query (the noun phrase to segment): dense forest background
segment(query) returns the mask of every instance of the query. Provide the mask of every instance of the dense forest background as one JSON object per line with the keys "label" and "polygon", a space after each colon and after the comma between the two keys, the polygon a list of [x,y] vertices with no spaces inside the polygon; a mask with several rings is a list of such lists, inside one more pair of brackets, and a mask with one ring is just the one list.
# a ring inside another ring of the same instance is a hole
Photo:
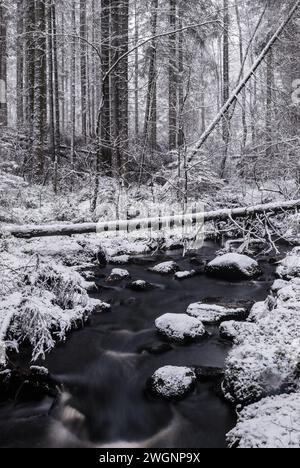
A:
{"label": "dense forest background", "polygon": [[157,192],[186,200],[190,197],[201,197],[227,184],[244,191],[248,185],[291,197],[299,190],[300,171],[299,160],[299,134],[300,106],[295,92],[300,75],[300,25],[298,9],[247,84],[205,142],[193,155],[192,163],[189,157],[200,137],[255,61],[280,23],[296,2],[292,0],[70,0],[0,0],[0,73],[1,93],[0,116],[0,152],[1,170],[21,177],[30,185],[49,187],[57,194],[85,190],[91,212],[95,211],[111,181],[127,189],[145,190],[151,196]]}

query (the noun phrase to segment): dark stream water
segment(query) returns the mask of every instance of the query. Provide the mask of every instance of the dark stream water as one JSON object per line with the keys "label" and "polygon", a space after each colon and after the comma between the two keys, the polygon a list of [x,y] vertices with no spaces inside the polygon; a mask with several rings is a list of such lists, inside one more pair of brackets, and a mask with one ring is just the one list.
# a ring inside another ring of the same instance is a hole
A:
{"label": "dark stream water", "polygon": [[[212,383],[198,383],[196,390],[185,399],[178,402],[165,402],[150,396],[145,390],[145,383],[155,370],[164,365],[203,366],[223,367],[231,344],[219,338],[218,327],[209,327],[210,336],[189,345],[172,345],[171,349],[161,354],[151,354],[146,349],[160,345],[164,342],[155,332],[154,319],[167,312],[184,313],[190,303],[202,300],[239,304],[264,300],[274,279],[274,266],[266,258],[260,261],[264,274],[260,280],[231,283],[202,275],[180,282],[170,277],[160,276],[146,270],[151,265],[131,264],[127,267],[133,279],[143,279],[161,286],[149,292],[135,293],[125,288],[125,283],[109,289],[103,289],[98,297],[112,304],[112,311],[104,314],[94,315],[85,328],[71,334],[66,343],[58,345],[43,364],[48,368],[55,378],[64,384],[64,396],[55,402],[48,397],[39,403],[18,404],[12,402],[0,405],[0,447],[100,447],[187,448],[221,448],[225,446],[225,435],[235,424],[235,411],[225,401]],[[155,257],[155,261],[175,259],[184,270],[193,268],[190,257],[182,258],[180,251]],[[215,256],[216,246],[207,242],[198,254],[199,258],[210,259]],[[104,280],[98,277],[98,283],[104,287]],[[111,265],[101,273],[109,273]]]}

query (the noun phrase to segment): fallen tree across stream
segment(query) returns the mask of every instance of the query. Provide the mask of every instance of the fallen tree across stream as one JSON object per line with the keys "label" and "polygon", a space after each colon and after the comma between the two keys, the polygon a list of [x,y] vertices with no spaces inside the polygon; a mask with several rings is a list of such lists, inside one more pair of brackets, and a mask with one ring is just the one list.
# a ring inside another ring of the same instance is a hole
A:
{"label": "fallen tree across stream", "polygon": [[[93,223],[71,224],[30,225],[21,226],[17,225],[7,225],[0,227],[0,237],[7,235],[11,235],[18,238],[28,239],[37,237],[66,236],[95,233],[100,233],[120,231],[127,232],[135,230],[137,231],[149,226],[150,223],[160,226],[167,218],[155,218],[138,219]],[[300,200],[292,200],[294,201],[280,202],[230,209],[223,209],[200,213],[193,213],[182,215],[170,216],[168,219],[175,223],[182,222],[182,220],[194,220],[206,222],[213,221],[217,222],[249,217],[267,214],[282,214],[289,211],[297,211],[300,207]]]}

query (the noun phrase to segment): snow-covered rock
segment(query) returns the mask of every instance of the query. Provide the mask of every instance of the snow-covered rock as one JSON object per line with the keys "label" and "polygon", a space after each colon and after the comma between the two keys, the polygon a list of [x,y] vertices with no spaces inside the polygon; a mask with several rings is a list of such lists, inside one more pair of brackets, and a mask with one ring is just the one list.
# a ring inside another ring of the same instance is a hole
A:
{"label": "snow-covered rock", "polygon": [[152,290],[155,286],[148,282],[143,280],[138,280],[131,282],[128,286],[128,288],[134,291],[139,292],[143,292],[147,291]]}
{"label": "snow-covered rock", "polygon": [[269,312],[266,302],[258,302],[254,304],[251,310],[247,320],[250,322],[257,322],[268,314]]}
{"label": "snow-covered rock", "polygon": [[223,307],[218,305],[205,304],[200,302],[189,305],[187,309],[187,314],[191,316],[196,318],[205,324],[216,324],[226,320],[240,319],[245,318],[247,313],[244,308],[235,308],[237,309]]}
{"label": "snow-covered rock", "polygon": [[164,274],[173,274],[180,270],[180,268],[176,262],[172,261],[168,261],[159,264],[149,269],[151,271],[155,273]]}
{"label": "snow-covered rock", "polygon": [[130,256],[128,255],[117,255],[119,256],[114,256],[109,258],[109,262],[112,264],[117,265],[123,265],[128,264],[130,260]]}
{"label": "snow-covered rock", "polygon": [[253,278],[259,275],[260,271],[259,265],[256,261],[245,255],[234,253],[229,253],[218,257],[211,262],[207,265],[206,270],[207,274],[229,280],[235,280],[249,278]]}
{"label": "snow-covered rock", "polygon": [[271,288],[272,292],[276,293],[285,286],[286,286],[290,283],[289,282],[281,279],[276,279]]}
{"label": "snow-covered rock", "polygon": [[190,270],[192,271],[179,271],[175,273],[175,278],[178,280],[183,280],[191,278],[195,276],[196,275],[196,271],[194,270]]}
{"label": "snow-covered rock", "polygon": [[205,335],[205,329],[202,323],[198,320],[185,314],[176,314],[168,313],[156,319],[155,323],[156,327],[160,333],[169,338],[178,341],[183,341],[185,340],[199,338]]}
{"label": "snow-covered rock", "polygon": [[250,323],[246,322],[228,321],[229,322],[224,322],[220,324],[219,331],[221,337],[228,340],[232,341],[236,344],[242,343],[245,339],[245,335],[247,335],[251,329],[251,327],[255,326],[255,324]]}
{"label": "snow-covered rock", "polygon": [[295,247],[280,263],[276,271],[278,276],[281,278],[286,279],[290,279],[293,277],[299,277],[300,275],[300,247]]}
{"label": "snow-covered rock", "polygon": [[264,399],[243,409],[239,416],[237,425],[227,436],[227,441],[230,447],[249,448],[300,448],[300,392],[295,394],[275,396]]}
{"label": "snow-covered rock", "polygon": [[196,376],[193,370],[187,367],[182,367],[166,366],[159,369],[154,373],[149,382],[149,385],[152,392],[158,396],[168,399],[182,398],[188,394],[194,388],[196,381]]}
{"label": "snow-covered rock", "polygon": [[126,270],[116,268],[112,270],[109,276],[107,276],[106,281],[107,282],[116,282],[121,281],[130,277],[130,273]]}

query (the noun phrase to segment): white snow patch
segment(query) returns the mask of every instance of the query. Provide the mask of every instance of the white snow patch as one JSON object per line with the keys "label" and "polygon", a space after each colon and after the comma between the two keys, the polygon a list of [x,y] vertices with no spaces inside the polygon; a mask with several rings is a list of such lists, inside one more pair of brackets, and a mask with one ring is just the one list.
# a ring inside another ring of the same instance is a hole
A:
{"label": "white snow patch", "polygon": [[202,337],[205,333],[205,329],[202,323],[198,320],[185,314],[176,314],[168,313],[156,319],[155,324],[158,330],[166,336],[171,339],[182,341],[187,338],[192,338]]}

